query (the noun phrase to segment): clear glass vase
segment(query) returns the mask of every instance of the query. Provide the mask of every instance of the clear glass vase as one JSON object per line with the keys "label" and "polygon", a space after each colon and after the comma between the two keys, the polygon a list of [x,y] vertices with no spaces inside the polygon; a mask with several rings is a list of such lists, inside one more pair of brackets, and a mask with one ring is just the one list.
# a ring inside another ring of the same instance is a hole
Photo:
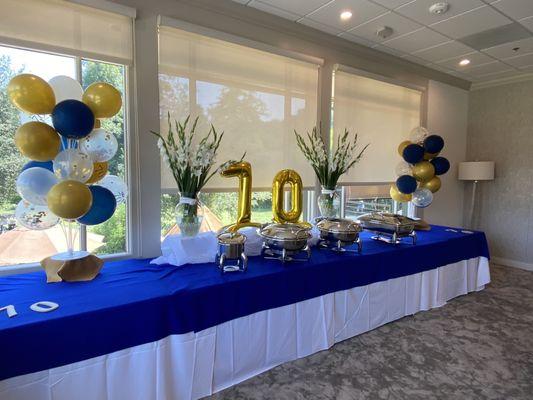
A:
{"label": "clear glass vase", "polygon": [[199,211],[203,208],[197,197],[188,197],[182,194],[178,203],[175,208],[176,222],[182,235],[186,237],[193,237],[198,235],[203,219],[203,213]]}
{"label": "clear glass vase", "polygon": [[340,217],[340,211],[341,205],[340,196],[336,189],[327,189],[322,187],[321,193],[318,197],[318,205],[321,217],[329,218]]}

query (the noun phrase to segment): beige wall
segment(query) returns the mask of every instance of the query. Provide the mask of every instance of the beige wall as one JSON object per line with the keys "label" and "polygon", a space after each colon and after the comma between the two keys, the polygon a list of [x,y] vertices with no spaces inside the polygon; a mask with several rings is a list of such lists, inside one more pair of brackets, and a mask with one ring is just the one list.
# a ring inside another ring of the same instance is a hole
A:
{"label": "beige wall", "polygon": [[469,92],[449,85],[430,80],[428,90],[428,99],[427,126],[430,132],[440,134],[445,139],[445,146],[441,155],[447,158],[451,164],[450,171],[441,177],[442,181],[442,188],[435,195],[433,204],[424,211],[423,216],[428,223],[451,226],[462,226],[463,218],[463,200],[464,186],[463,182],[457,180],[457,169],[458,163],[464,161],[466,153],[468,102]]}
{"label": "beige wall", "polygon": [[[468,122],[468,132],[467,155],[468,160],[495,161],[495,181],[479,182],[474,221],[474,227],[485,231],[489,240],[492,255],[499,262],[509,265],[533,268],[533,158],[532,154],[533,144],[533,80],[471,91],[470,99],[470,110]],[[465,210],[469,206],[470,194],[470,184],[465,193]]]}

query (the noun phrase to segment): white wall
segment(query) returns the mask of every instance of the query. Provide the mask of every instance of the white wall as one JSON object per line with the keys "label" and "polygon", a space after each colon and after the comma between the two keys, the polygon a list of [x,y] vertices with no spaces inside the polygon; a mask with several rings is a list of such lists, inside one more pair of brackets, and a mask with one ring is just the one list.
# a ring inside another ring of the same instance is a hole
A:
{"label": "white wall", "polygon": [[447,175],[441,176],[442,182],[442,188],[436,194],[432,205],[424,210],[423,217],[428,223],[452,226],[463,226],[463,209],[464,183],[457,180],[457,170],[459,162],[465,161],[467,140],[468,102],[469,92],[437,81],[430,80],[428,87],[428,101],[427,126],[430,132],[439,134],[445,139],[445,146],[441,155],[449,159],[451,168]]}

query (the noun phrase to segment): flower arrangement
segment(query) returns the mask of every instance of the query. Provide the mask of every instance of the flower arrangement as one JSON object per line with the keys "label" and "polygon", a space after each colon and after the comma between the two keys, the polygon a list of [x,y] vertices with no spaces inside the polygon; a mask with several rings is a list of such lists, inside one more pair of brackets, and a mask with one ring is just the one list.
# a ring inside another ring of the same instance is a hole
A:
{"label": "flower arrangement", "polygon": [[314,127],[311,133],[307,132],[307,138],[310,144],[307,144],[303,136],[299,134],[295,131],[296,138],[298,146],[311,165],[322,187],[328,190],[335,190],[339,178],[358,162],[360,161],[369,144],[365,145],[361,151],[357,154],[356,152],[358,135],[354,133],[353,142],[350,138],[349,131],[345,129],[345,133],[337,138],[336,148],[332,148],[329,152],[318,129]]}
{"label": "flower arrangement", "polygon": [[197,116],[189,130],[190,115],[181,123],[174,120],[174,126],[168,113],[168,133],[164,135],[157,132],[151,131],[158,139],[158,146],[164,163],[171,171],[176,182],[180,195],[180,200],[176,208],[176,219],[181,232],[184,236],[195,236],[199,231],[202,219],[198,214],[198,203],[197,198],[198,194],[205,185],[222,166],[213,170],[216,159],[217,152],[224,134],[218,133],[213,125],[205,136],[195,145],[194,141],[198,120]]}
{"label": "flower arrangement", "polygon": [[212,124],[208,133],[194,147],[193,140],[196,134],[196,129],[198,121],[198,116],[194,121],[188,133],[187,130],[191,116],[187,117],[183,123],[174,120],[174,128],[168,113],[168,132],[165,136],[152,130],[151,133],[158,137],[158,145],[164,163],[171,171],[178,187],[181,196],[194,199],[201,190],[218,170],[211,171],[216,159],[216,154],[221,142],[224,133],[218,133]]}

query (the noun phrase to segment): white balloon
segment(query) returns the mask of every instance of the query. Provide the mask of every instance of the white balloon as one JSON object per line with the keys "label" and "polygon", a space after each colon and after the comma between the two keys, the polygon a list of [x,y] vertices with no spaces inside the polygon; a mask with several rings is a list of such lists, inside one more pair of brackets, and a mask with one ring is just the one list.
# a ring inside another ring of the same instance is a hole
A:
{"label": "white balloon", "polygon": [[46,206],[36,205],[30,203],[22,199],[18,204],[15,211],[15,216],[20,225],[32,230],[43,230],[48,229],[56,225],[60,222],[60,218],[54,215]]}
{"label": "white balloon", "polygon": [[107,175],[100,181],[99,181],[98,185],[108,189],[113,193],[117,201],[117,205],[120,204],[125,203],[128,194],[128,190],[127,186],[123,180],[117,176],[113,175]]}
{"label": "white balloon", "polygon": [[50,79],[48,83],[52,88],[56,99],[56,103],[69,99],[79,100],[81,101],[83,93],[83,90],[79,82],[72,78],[64,75],[60,75],[54,77]]}
{"label": "white balloon", "polygon": [[61,180],[75,180],[85,183],[91,176],[94,168],[93,161],[89,155],[78,149],[74,149],[66,149],[60,152],[53,161],[53,169],[56,176]]}
{"label": "white balloon", "polygon": [[409,140],[413,143],[421,144],[424,140],[429,134],[428,130],[426,128],[419,126],[411,130]]}
{"label": "white balloon", "polygon": [[397,165],[395,169],[395,172],[397,176],[407,175],[412,176],[412,169],[410,164],[402,160]]}
{"label": "white balloon", "polygon": [[90,155],[95,162],[101,162],[110,161],[116,153],[118,149],[118,144],[117,140],[113,134],[104,130],[104,129],[99,128],[93,130],[88,136],[80,140],[80,149]]}
{"label": "white balloon", "polygon": [[412,202],[415,206],[420,208],[424,208],[428,206],[432,203],[433,199],[433,194],[429,189],[423,188],[421,189],[417,189],[412,195]]}
{"label": "white balloon", "polygon": [[46,169],[38,167],[32,167],[22,172],[17,179],[16,185],[17,191],[24,200],[35,205],[47,206],[47,202],[46,197],[48,192],[54,185],[58,183],[58,180],[52,172]]}

